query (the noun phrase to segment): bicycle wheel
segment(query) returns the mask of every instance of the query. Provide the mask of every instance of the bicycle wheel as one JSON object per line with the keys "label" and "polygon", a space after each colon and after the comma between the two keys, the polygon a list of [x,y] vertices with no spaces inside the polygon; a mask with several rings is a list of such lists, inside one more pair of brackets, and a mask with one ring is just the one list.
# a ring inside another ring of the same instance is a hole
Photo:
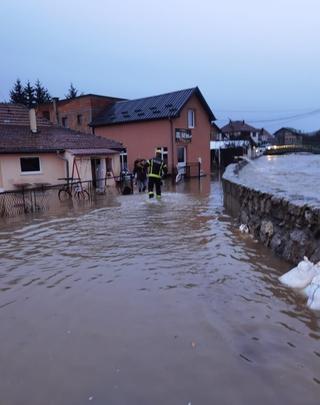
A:
{"label": "bicycle wheel", "polygon": [[69,190],[64,189],[60,189],[58,193],[58,197],[60,201],[68,200],[68,199],[72,198],[72,196]]}
{"label": "bicycle wheel", "polygon": [[83,190],[75,192],[75,197],[80,200],[89,200],[90,196],[88,192],[86,190]]}
{"label": "bicycle wheel", "polygon": [[90,199],[90,195],[88,191],[86,190],[84,190],[82,191],[83,195],[83,199],[88,200]]}

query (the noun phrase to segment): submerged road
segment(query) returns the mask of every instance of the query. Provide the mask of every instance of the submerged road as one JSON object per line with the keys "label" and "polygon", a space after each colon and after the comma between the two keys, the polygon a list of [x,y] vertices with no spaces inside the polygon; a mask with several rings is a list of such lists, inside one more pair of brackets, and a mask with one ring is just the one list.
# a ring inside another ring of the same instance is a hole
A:
{"label": "submerged road", "polygon": [[279,283],[278,276],[289,270],[289,265],[273,256],[271,252],[246,235],[242,235],[223,208],[221,185],[218,181],[203,180],[179,184],[176,189],[165,188],[162,202],[148,203],[146,195],[110,196],[102,205],[74,210],[63,207],[59,211],[2,223],[0,235],[0,405],[81,405],[85,404],[114,405],[198,405],[233,405],[263,404],[317,405],[320,397],[320,338],[319,315],[307,309],[304,298]]}

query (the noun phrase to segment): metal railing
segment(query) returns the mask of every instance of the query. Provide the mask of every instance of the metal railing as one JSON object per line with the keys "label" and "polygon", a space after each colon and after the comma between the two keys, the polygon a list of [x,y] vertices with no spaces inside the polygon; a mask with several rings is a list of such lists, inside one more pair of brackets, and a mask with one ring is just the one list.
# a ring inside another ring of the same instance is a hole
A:
{"label": "metal railing", "polygon": [[83,181],[73,178],[65,178],[63,183],[52,185],[44,185],[35,187],[25,186],[15,190],[5,191],[0,193],[0,217],[11,217],[23,214],[28,214],[47,210],[54,206],[58,206],[65,203],[66,200],[72,201],[76,204],[84,204],[89,201],[95,200],[100,195],[106,194],[108,189],[108,181],[114,180],[115,188],[115,193],[128,194],[133,194],[133,176],[129,173],[122,173],[118,176],[108,176],[104,178],[99,178],[92,181]]}
{"label": "metal railing", "polygon": [[0,217],[12,216],[40,211],[44,210],[48,207],[49,201],[49,197],[47,192],[47,188],[43,187],[38,187],[30,189],[24,188],[26,189],[8,191],[0,193]]}
{"label": "metal railing", "polygon": [[175,174],[183,176],[184,178],[199,177],[201,176],[201,163],[199,162],[188,162],[186,165],[182,166],[176,167]]}
{"label": "metal railing", "polygon": [[320,146],[310,145],[305,144],[297,145],[291,144],[293,145],[274,145],[266,148],[265,152],[263,153],[266,155],[277,155],[289,153],[306,152],[317,154],[319,154],[320,152]]}

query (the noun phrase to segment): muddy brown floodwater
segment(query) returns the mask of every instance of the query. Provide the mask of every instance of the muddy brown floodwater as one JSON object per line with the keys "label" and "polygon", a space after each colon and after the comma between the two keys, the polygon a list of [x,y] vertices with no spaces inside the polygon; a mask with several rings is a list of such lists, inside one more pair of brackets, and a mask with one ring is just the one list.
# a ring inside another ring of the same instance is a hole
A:
{"label": "muddy brown floodwater", "polygon": [[307,309],[304,298],[279,283],[278,277],[290,268],[288,264],[274,257],[272,253],[246,235],[242,235],[223,208],[221,183],[203,179],[180,184],[176,189],[165,188],[162,203],[148,203],[145,195],[111,196],[94,206],[74,209],[62,205],[60,210],[27,218],[23,217],[1,223],[0,242],[1,265],[0,274],[0,405],[81,405],[85,404],[114,405],[177,405],[320,404],[320,345],[319,315]]}

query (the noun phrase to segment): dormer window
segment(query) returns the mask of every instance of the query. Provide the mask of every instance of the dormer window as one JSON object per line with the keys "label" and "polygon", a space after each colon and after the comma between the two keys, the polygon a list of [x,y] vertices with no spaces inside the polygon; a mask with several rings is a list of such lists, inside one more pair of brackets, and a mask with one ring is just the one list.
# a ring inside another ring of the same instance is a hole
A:
{"label": "dormer window", "polygon": [[194,128],[195,128],[195,111],[190,109],[188,111],[188,127],[189,129]]}

